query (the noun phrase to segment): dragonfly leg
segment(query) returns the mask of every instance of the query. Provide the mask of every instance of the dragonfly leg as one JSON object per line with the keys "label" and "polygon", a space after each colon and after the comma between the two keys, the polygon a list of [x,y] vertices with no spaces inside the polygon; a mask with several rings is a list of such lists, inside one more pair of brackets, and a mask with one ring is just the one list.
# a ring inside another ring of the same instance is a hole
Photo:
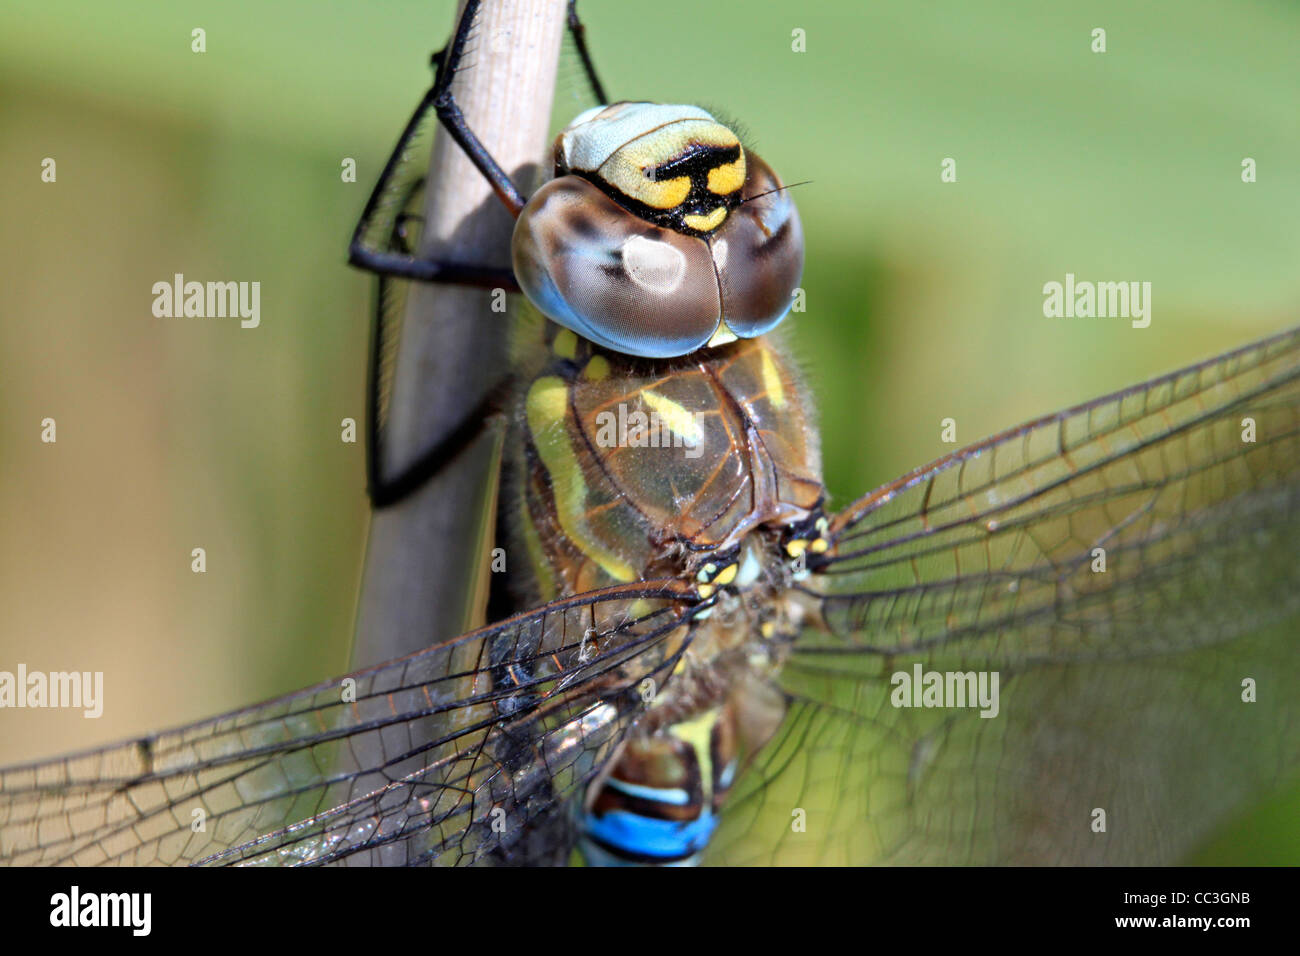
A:
{"label": "dragonfly leg", "polygon": [[[433,105],[442,124],[489,183],[497,196],[513,216],[517,217],[526,202],[525,198],[467,125],[451,90],[451,83],[459,64],[477,12],[478,0],[469,0],[452,42],[432,57],[437,70],[432,94]],[[594,96],[600,104],[607,103],[606,95],[585,40],[585,28],[577,13],[577,0],[568,0],[567,24]]]}
{"label": "dragonfly leg", "polygon": [[[519,292],[512,269],[422,256],[406,236],[407,227],[418,218],[407,212],[423,180],[402,187],[399,173],[403,160],[431,110],[513,216],[517,216],[527,200],[468,125],[452,91],[453,80],[462,63],[479,8],[479,0],[469,0],[449,44],[430,58],[435,70],[435,81],[408,121],[359,220],[350,245],[350,263],[380,274],[378,297],[369,360],[367,478],[373,507],[381,508],[401,500],[440,471],[478,436],[487,417],[500,408],[500,400],[510,389],[510,376],[504,376],[463,420],[396,475],[385,475],[379,394],[386,351],[385,336],[395,334],[384,320],[384,303],[390,289],[385,276]],[[576,12],[576,0],[568,0],[567,23],[593,94],[602,104],[606,97],[585,41],[585,29]]]}
{"label": "dragonfly leg", "polygon": [[459,66],[476,17],[479,4],[478,0],[467,0],[466,6],[451,43],[433,56],[436,71],[434,84],[430,92],[431,102],[443,126],[483,176],[511,215],[517,217],[527,200],[469,127],[451,89],[452,81]]}
{"label": "dragonfly leg", "polygon": [[[485,393],[476,406],[469,410],[459,422],[397,473],[390,475],[384,472],[384,430],[380,421],[379,392],[381,384],[383,352],[383,323],[377,314],[372,330],[367,389],[367,433],[366,450],[367,488],[373,508],[381,509],[399,502],[440,472],[481,434],[488,419],[499,412],[512,387],[513,377],[505,373]],[[382,311],[383,283],[381,279],[378,295],[380,299],[377,309]]]}
{"label": "dragonfly leg", "polygon": [[604,87],[599,78],[585,40],[585,27],[577,14],[577,0],[568,0],[567,24],[585,73],[597,103],[603,105],[609,102]]}
{"label": "dragonfly leg", "polygon": [[523,195],[469,127],[452,91],[452,81],[460,65],[478,10],[480,0],[468,0],[451,42],[432,57],[436,78],[408,121],[369,198],[356,227],[349,248],[349,263],[377,274],[423,281],[505,289],[508,293],[520,291],[510,267],[457,262],[417,255],[408,249],[396,247],[382,218],[389,215],[394,193],[402,192],[397,180],[402,162],[430,110],[490,185],[495,194],[513,217],[518,215],[526,201]]}
{"label": "dragonfly leg", "polygon": [[523,196],[468,126],[452,92],[452,81],[462,61],[478,10],[479,0],[469,0],[450,43],[431,57],[436,77],[403,129],[356,226],[349,248],[349,262],[379,275],[368,366],[366,483],[374,509],[398,503],[437,474],[482,433],[484,421],[499,408],[500,398],[508,389],[508,375],[485,393],[481,401],[435,442],[393,475],[385,472],[384,434],[380,398],[389,337],[397,334],[396,327],[386,319],[385,303],[393,291],[391,277],[519,292],[511,268],[452,261],[419,254],[418,243],[409,239],[408,230],[422,218],[409,212],[423,185],[423,177],[404,183],[403,161],[432,110],[513,215],[523,207]]}

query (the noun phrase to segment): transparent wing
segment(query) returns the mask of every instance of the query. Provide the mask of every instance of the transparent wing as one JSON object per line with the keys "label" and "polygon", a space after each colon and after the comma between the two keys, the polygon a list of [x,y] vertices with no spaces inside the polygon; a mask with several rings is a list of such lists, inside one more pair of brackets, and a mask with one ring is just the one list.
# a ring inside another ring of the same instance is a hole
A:
{"label": "transparent wing", "polygon": [[880,653],[929,650],[938,655],[975,655],[994,663],[1156,651],[1221,640],[1265,615],[1280,616],[1299,606],[1296,523],[1300,520],[1300,328],[1175,373],[1017,428],[924,467],[852,504],[832,522],[833,551],[817,568],[828,592],[823,602],[826,624],[840,639],[830,650],[849,644]]}
{"label": "transparent wing", "polygon": [[565,861],[571,845],[569,801],[596,774],[644,705],[637,684],[649,676],[662,687],[686,643],[693,610],[680,602],[683,586],[666,581],[608,588],[555,602],[396,661],[228,715],[115,746],[36,764],[0,770],[0,858],[11,864],[449,864]]}
{"label": "transparent wing", "polygon": [[[1298,622],[1295,618],[1221,645],[1162,657],[1038,666],[1023,672],[1001,671],[998,715],[982,719],[976,710],[899,708],[891,702],[891,674],[932,663],[923,657],[865,657],[824,660],[795,656],[782,675],[791,706],[781,730],[740,779],[726,807],[708,862],[731,864],[1155,865],[1183,862],[1233,814],[1245,811],[1293,779],[1300,760],[1300,655],[1295,654]],[[1243,702],[1243,679],[1256,682],[1258,700]],[[1105,831],[1096,831],[1097,810],[1105,811]]]}
{"label": "transparent wing", "polygon": [[[862,498],[831,521],[832,546],[807,592],[820,601],[826,630],[804,636],[782,676],[792,706],[786,724],[740,785],[717,847],[717,860],[964,862],[1169,862],[1187,853],[1225,815],[1294,775],[1300,759],[1300,545],[1300,330],[1294,330],[1196,366],[1023,426],[929,465]],[[919,666],[925,671],[999,675],[998,715],[982,718],[975,708],[895,707],[895,676]],[[806,832],[793,827],[797,808],[807,811]],[[1107,813],[1107,830],[1094,831],[1098,809]]]}

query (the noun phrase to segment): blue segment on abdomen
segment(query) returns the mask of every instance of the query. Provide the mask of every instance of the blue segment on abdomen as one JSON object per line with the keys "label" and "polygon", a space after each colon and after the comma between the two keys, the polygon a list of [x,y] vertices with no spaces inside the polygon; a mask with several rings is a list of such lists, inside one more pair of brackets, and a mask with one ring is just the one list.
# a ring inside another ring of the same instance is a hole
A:
{"label": "blue segment on abdomen", "polygon": [[586,835],[612,849],[633,856],[658,858],[668,860],[689,856],[704,849],[717,826],[717,818],[706,808],[698,819],[682,822],[653,818],[616,809],[599,816],[590,812],[583,815],[583,825]]}

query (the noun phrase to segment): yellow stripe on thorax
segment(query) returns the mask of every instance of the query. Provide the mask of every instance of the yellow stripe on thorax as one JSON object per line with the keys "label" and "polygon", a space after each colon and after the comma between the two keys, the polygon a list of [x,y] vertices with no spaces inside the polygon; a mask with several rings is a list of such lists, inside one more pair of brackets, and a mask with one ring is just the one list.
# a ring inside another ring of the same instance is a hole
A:
{"label": "yellow stripe on thorax", "polygon": [[785,403],[785,394],[783,381],[768,349],[764,347],[760,349],[761,363],[761,372],[764,389],[770,402],[774,408],[781,408]]}
{"label": "yellow stripe on thorax", "polygon": [[588,525],[586,507],[588,491],[579,461],[570,442],[567,419],[567,384],[557,376],[542,376],[531,385],[526,400],[526,415],[528,427],[542,463],[549,473],[559,524],[571,541],[616,581],[625,582],[636,579],[636,572],[615,553],[599,543]]}
{"label": "yellow stripe on thorax", "polygon": [[702,436],[700,427],[696,417],[679,403],[646,388],[641,394],[645,401],[659,417],[663,424],[682,439],[689,446],[693,446],[701,440]]}

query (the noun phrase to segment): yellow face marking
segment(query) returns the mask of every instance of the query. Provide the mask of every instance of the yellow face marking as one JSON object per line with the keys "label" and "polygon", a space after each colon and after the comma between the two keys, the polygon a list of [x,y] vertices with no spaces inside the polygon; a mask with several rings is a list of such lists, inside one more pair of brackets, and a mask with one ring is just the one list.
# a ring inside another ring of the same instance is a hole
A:
{"label": "yellow face marking", "polygon": [[801,539],[795,539],[787,543],[786,550],[790,557],[797,557],[805,552],[808,547],[808,541]]}
{"label": "yellow face marking", "polygon": [[819,538],[812,543],[811,550],[815,553],[823,553],[827,551],[829,547],[829,543],[823,538]]}
{"label": "yellow face marking", "polygon": [[711,583],[707,583],[698,585],[697,589],[699,596],[703,599],[711,598],[716,590],[716,586]]}
{"label": "yellow face marking", "polygon": [[727,195],[741,188],[744,183],[746,175],[746,161],[743,150],[740,157],[733,162],[717,166],[708,171],[707,185],[710,191],[719,195]]}
{"label": "yellow face marking", "polygon": [[612,159],[600,169],[600,175],[623,194],[637,200],[654,209],[669,210],[681,204],[689,194],[691,185],[689,177],[678,177],[661,181],[650,179],[644,169],[617,162]]}
{"label": "yellow face marking", "polygon": [[763,383],[768,399],[775,409],[783,407],[786,399],[783,382],[768,349],[764,348],[760,351],[761,359],[761,372]]}
{"label": "yellow face marking", "polygon": [[577,347],[577,335],[567,328],[563,328],[556,335],[553,342],[552,349],[555,354],[563,358],[573,359],[576,355]]}
{"label": "yellow face marking", "polygon": [[572,542],[616,581],[625,582],[635,579],[635,570],[598,542],[587,525],[585,507],[587,489],[580,464],[569,440],[567,425],[567,385],[558,376],[544,376],[537,379],[530,388],[525,403],[527,425],[543,464],[549,473],[560,525]]}
{"label": "yellow face marking", "polygon": [[713,583],[718,586],[724,586],[733,582],[736,578],[739,570],[739,566],[733,563],[719,573],[714,579]]}
{"label": "yellow face marking", "polygon": [[608,360],[603,356],[599,355],[595,355],[588,362],[583,371],[584,378],[590,381],[602,381],[607,378],[610,372],[610,366]]}
{"label": "yellow face marking", "polygon": [[702,439],[701,428],[695,416],[678,403],[651,390],[644,390],[641,395],[664,424],[687,444],[693,446]]}
{"label": "yellow face marking", "polygon": [[666,210],[675,208],[685,200],[690,191],[690,180],[686,177],[679,177],[661,182],[643,178],[641,187],[635,194],[630,190],[623,191],[634,195],[653,208]]}
{"label": "yellow face marking", "polygon": [[[658,127],[625,143],[611,154],[600,166],[597,173],[603,180],[626,195],[655,209],[668,210],[680,205],[690,192],[690,181],[687,176],[661,181],[649,179],[648,172],[700,145],[726,148],[739,145],[739,140],[732,131],[714,121],[692,118]],[[732,174],[723,174],[723,180],[729,179]]]}
{"label": "yellow face marking", "polygon": [[727,209],[723,206],[719,206],[706,215],[692,214],[683,216],[683,222],[690,228],[703,232],[708,232],[717,228],[725,219],[727,215]]}

